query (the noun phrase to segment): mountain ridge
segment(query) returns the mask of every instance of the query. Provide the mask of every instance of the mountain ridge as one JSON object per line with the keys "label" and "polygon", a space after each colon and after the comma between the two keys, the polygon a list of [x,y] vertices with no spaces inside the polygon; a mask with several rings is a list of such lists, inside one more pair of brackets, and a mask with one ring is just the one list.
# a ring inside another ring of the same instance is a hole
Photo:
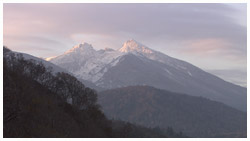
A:
{"label": "mountain ridge", "polygon": [[176,59],[165,54],[154,50],[134,40],[127,40],[120,49],[107,51],[101,50],[96,51],[91,49],[91,53],[87,52],[72,52],[58,56],[49,61],[61,67],[66,69],[77,77],[91,82],[98,86],[106,89],[117,88],[132,85],[138,85],[143,84],[152,86],[158,88],[187,94],[195,96],[201,96],[224,103],[235,108],[246,111],[246,89],[244,88],[228,82],[207,72],[203,71],[202,69],[182,60]]}
{"label": "mountain ridge", "polygon": [[236,135],[246,136],[247,126],[247,114],[243,112],[230,107],[224,104],[201,97],[190,96],[185,94],[177,93],[155,88],[150,86],[143,86],[130,86],[103,91],[98,94],[98,102],[102,107],[104,112],[109,119],[118,119],[149,127],[158,127],[163,128],[167,126],[173,126],[178,131],[182,131],[187,135],[193,137],[228,137]]}

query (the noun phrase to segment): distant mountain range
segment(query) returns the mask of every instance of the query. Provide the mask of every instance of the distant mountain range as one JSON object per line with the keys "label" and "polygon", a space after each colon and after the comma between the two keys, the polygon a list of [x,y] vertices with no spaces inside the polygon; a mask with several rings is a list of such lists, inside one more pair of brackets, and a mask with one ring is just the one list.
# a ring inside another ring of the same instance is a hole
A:
{"label": "distant mountain range", "polygon": [[73,47],[73,48],[61,55],[56,57],[47,58],[46,60],[55,64],[73,74],[78,78],[87,81],[92,84],[96,85],[97,89],[109,89],[135,85],[146,85],[175,92],[183,93],[194,96],[201,96],[213,100],[224,103],[239,110],[246,111],[247,105],[247,89],[243,87],[227,82],[211,74],[206,72],[195,66],[187,62],[173,58],[160,52],[154,50],[134,40],[129,40],[123,44],[122,48],[115,50],[107,48],[105,49],[96,51],[89,43],[83,43]]}
{"label": "distant mountain range", "polygon": [[102,107],[102,109],[108,118],[113,119],[117,119],[134,123],[148,127],[156,127],[165,128],[168,126],[174,127],[176,131],[181,131],[191,137],[246,137],[247,133],[247,116],[245,112],[242,112],[218,102],[212,101],[208,99],[200,97],[190,96],[183,94],[174,93],[169,91],[162,90],[147,86],[131,86],[127,87],[104,91],[98,94],[99,102]]}

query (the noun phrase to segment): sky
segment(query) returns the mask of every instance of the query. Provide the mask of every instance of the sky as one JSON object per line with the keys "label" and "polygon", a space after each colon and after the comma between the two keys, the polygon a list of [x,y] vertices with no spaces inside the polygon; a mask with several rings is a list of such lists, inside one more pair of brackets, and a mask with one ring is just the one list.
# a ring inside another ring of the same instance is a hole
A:
{"label": "sky", "polygon": [[241,85],[246,86],[247,62],[247,4],[185,4],[108,4],[95,3],[95,4],[5,4],[3,6],[3,29],[4,45],[15,51],[25,52],[35,56],[43,58],[60,55],[74,46],[82,42],[86,42],[92,44],[95,49],[99,50],[107,47],[115,49],[121,48],[123,43],[130,39],[134,39],[152,49],[163,52],[168,55],[188,62],[216,75],[229,80],[229,77],[235,76],[235,78],[230,78],[230,81]]}

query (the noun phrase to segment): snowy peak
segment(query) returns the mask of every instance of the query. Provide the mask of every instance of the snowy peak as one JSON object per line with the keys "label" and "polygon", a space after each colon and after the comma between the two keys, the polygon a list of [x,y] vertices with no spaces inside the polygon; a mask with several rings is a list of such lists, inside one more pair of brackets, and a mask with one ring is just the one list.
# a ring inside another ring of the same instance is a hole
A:
{"label": "snowy peak", "polygon": [[133,39],[126,41],[123,45],[123,47],[119,49],[120,52],[127,53],[131,53],[129,52],[134,53],[144,53],[149,54],[153,53],[153,50],[138,42]]}
{"label": "snowy peak", "polygon": [[69,50],[64,53],[66,54],[74,52],[84,52],[82,51],[87,52],[95,51],[91,44],[89,44],[85,42],[82,43],[75,46]]}
{"label": "snowy peak", "polygon": [[[246,105],[247,101],[245,101],[247,92],[246,90],[226,82],[184,61],[178,60],[158,51],[153,50],[138,42],[132,39],[125,42],[120,50],[114,50],[107,48],[96,51],[91,44],[83,43],[75,46],[64,54],[48,60],[64,69],[65,69],[77,77],[91,82],[100,87],[109,89],[110,88],[114,88],[132,85],[146,85],[175,92],[184,93],[195,96],[202,96],[213,100],[222,102],[238,109],[246,111]],[[228,95],[232,96],[232,98],[228,99]]]}

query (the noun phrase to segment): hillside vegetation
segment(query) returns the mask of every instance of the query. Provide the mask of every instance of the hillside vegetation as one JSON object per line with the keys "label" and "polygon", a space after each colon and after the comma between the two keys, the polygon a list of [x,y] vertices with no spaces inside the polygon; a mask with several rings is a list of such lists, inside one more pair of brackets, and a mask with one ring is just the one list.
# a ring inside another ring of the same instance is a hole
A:
{"label": "hillside vegetation", "polygon": [[84,85],[74,77],[66,73],[54,73],[52,68],[47,68],[40,62],[32,60],[25,60],[21,54],[14,55],[9,49],[4,47],[3,70],[3,78],[4,82],[3,87],[3,136],[9,138],[24,138],[34,137],[38,138],[55,137],[62,138],[66,137],[77,138],[86,137],[84,138],[95,137],[146,137],[184,137],[184,135],[171,132],[163,132],[159,130],[144,127],[125,122],[108,120],[100,109],[100,106],[96,103],[97,99],[97,93],[93,90],[84,86]]}
{"label": "hillside vegetation", "polygon": [[169,126],[173,127],[177,132],[181,131],[187,135],[193,137],[246,137],[247,133],[247,114],[243,112],[230,107],[222,103],[217,102],[201,97],[190,96],[188,95],[170,92],[171,91],[162,90],[147,86],[132,86],[104,91],[99,94],[99,102],[108,118],[113,119],[118,119],[144,126],[153,128],[155,127],[166,128]]}

